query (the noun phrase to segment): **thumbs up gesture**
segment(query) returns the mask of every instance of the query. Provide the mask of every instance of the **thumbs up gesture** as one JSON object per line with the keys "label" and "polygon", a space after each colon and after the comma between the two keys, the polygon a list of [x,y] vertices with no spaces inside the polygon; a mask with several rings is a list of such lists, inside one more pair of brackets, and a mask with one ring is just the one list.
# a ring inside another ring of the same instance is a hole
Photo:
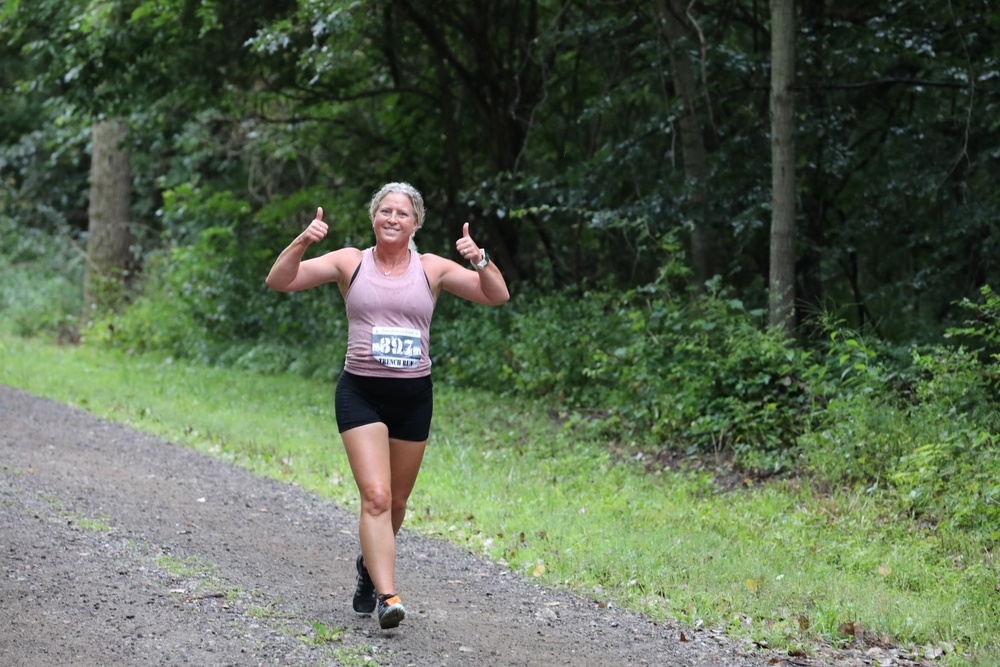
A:
{"label": "thumbs up gesture", "polygon": [[456,241],[456,249],[463,258],[474,263],[481,261],[482,257],[482,251],[476,244],[471,237],[469,233],[469,223],[465,222],[463,226],[463,236]]}
{"label": "thumbs up gesture", "polygon": [[300,240],[307,245],[313,243],[321,241],[325,238],[328,232],[328,225],[323,220],[323,210],[320,206],[317,210],[315,219],[311,221],[307,228],[299,236]]}

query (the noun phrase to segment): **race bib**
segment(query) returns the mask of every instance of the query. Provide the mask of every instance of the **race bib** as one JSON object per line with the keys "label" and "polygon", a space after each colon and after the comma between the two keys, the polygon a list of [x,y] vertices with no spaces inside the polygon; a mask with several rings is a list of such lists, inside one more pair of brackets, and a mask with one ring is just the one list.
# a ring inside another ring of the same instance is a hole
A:
{"label": "race bib", "polygon": [[417,366],[421,358],[421,342],[419,330],[415,329],[395,327],[381,327],[375,326],[372,330],[372,356],[383,365],[394,368],[411,368]]}

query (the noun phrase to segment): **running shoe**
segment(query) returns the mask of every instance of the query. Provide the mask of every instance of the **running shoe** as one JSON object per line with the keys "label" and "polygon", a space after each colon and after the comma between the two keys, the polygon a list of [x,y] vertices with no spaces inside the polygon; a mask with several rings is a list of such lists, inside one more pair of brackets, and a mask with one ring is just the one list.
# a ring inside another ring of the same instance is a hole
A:
{"label": "running shoe", "polygon": [[377,613],[380,626],[383,629],[390,629],[398,626],[405,616],[405,610],[400,598],[393,593],[382,595],[378,597]]}
{"label": "running shoe", "polygon": [[356,560],[357,576],[357,583],[353,598],[353,609],[358,616],[367,617],[371,615],[376,609],[376,591],[367,569],[364,564],[362,555],[359,555]]}

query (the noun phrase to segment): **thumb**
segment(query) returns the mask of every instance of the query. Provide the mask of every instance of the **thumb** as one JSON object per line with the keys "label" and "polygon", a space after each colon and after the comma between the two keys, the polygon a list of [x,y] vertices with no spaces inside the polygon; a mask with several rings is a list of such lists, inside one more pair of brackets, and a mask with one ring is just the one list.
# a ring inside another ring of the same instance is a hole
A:
{"label": "thumb", "polygon": [[316,219],[322,221],[323,215],[323,210],[321,207],[317,207]]}
{"label": "thumb", "polygon": [[469,223],[465,222],[463,226],[463,238],[468,238],[470,237],[469,230]]}

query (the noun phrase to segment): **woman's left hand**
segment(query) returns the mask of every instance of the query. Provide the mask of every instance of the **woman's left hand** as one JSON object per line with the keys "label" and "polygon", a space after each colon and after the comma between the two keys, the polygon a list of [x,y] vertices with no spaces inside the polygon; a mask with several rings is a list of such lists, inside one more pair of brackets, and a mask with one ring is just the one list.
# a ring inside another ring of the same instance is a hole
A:
{"label": "woman's left hand", "polygon": [[456,241],[456,249],[463,258],[473,263],[479,263],[482,259],[482,251],[473,240],[469,234],[469,223],[465,222],[463,228],[463,236]]}

